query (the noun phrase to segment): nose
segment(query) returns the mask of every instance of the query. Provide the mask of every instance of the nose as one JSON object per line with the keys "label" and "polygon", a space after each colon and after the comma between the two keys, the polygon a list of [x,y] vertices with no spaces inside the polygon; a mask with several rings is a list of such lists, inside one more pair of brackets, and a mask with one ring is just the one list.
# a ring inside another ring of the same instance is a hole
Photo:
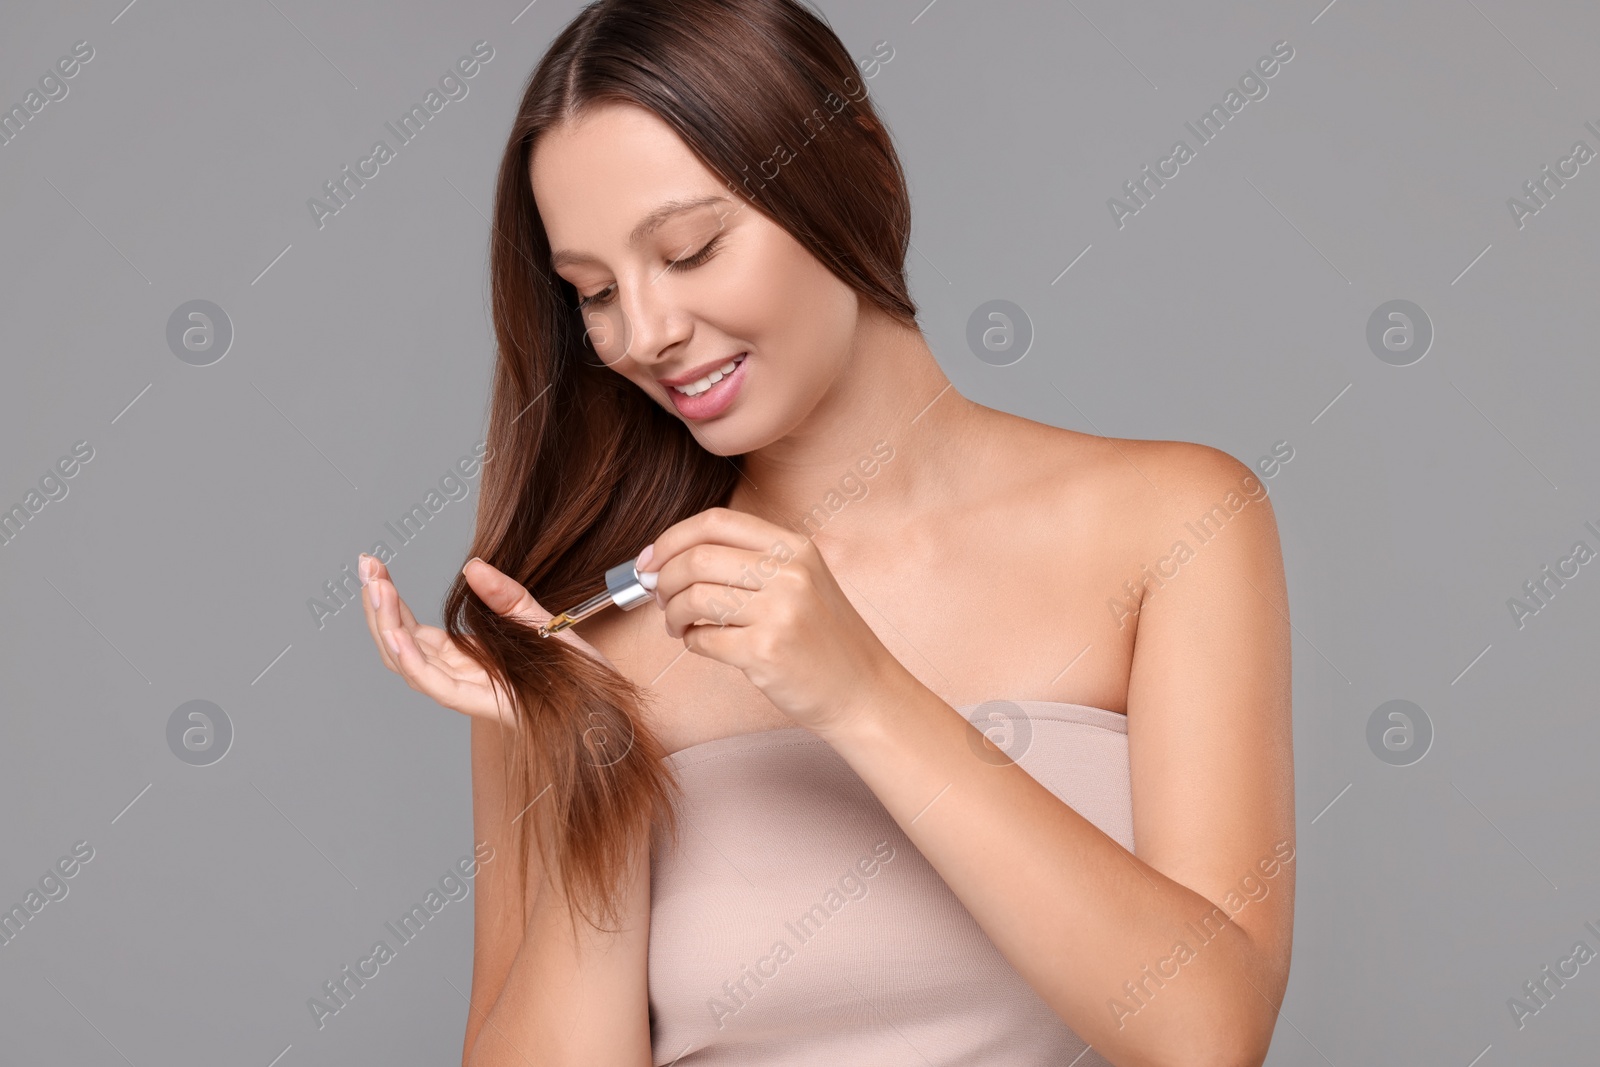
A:
{"label": "nose", "polygon": [[691,318],[676,298],[668,275],[653,276],[642,268],[624,285],[620,284],[614,306],[622,321],[613,324],[614,334],[621,342],[619,355],[608,358],[608,362],[627,357],[646,369],[656,366],[689,335]]}

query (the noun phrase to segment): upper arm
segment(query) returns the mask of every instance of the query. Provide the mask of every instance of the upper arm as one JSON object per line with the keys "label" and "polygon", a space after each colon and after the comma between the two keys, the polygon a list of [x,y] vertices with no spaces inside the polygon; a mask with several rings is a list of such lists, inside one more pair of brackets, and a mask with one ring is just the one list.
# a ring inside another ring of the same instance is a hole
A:
{"label": "upper arm", "polygon": [[492,845],[494,860],[481,866],[475,882],[473,964],[469,1010],[464,1039],[463,1064],[469,1059],[481,1027],[500,994],[524,936],[528,907],[518,880],[521,869],[528,868],[528,895],[536,896],[541,877],[539,864],[528,864],[520,844],[520,822],[511,822],[516,813],[508,809],[505,784],[508,748],[514,737],[498,723],[475,715],[471,719],[471,769],[475,841]]}
{"label": "upper arm", "polygon": [[1264,485],[1246,465],[1210,446],[1163,442],[1140,465],[1159,489],[1146,498],[1143,543],[1152,580],[1140,605],[1128,694],[1130,765],[1137,855],[1156,869],[1224,909],[1261,950],[1281,989],[1286,979],[1292,928],[1294,834],[1289,607],[1275,516]]}
{"label": "upper arm", "polygon": [[[558,874],[547,876],[536,854],[529,858],[519,844],[521,799],[512,795],[507,809],[502,758],[516,737],[487,719],[474,718],[472,738],[474,822],[477,833],[497,849],[493,861],[480,868],[474,925],[474,965],[468,1025],[463,1048],[463,1067],[592,1064],[647,1067],[653,1062],[648,999],[648,949],[650,893],[649,835],[636,842],[621,878],[622,929],[597,931],[575,912]],[[529,887],[525,899],[519,891],[517,876],[526,867]]]}

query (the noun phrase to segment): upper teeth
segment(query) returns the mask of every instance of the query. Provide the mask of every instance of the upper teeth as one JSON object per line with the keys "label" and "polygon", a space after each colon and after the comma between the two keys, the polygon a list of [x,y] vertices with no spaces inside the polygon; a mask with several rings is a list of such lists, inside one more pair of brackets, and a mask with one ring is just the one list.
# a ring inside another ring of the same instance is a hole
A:
{"label": "upper teeth", "polygon": [[672,387],[681,393],[691,396],[704,392],[727,375],[745,358],[745,354],[741,354],[720,367],[707,376],[686,385]]}

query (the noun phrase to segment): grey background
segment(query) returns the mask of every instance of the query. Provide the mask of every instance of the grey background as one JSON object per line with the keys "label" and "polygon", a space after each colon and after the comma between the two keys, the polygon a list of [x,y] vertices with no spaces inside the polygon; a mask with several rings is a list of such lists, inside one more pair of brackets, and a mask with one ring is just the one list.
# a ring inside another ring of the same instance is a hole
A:
{"label": "grey background", "polygon": [[[902,152],[915,200],[912,282],[930,344],[962,394],[1033,419],[1113,436],[1204,441],[1251,464],[1286,440],[1295,457],[1271,479],[1294,605],[1298,836],[1296,952],[1271,1064],[1569,1064],[1594,1058],[1600,963],[1590,964],[1519,1032],[1506,1001],[1600,922],[1594,698],[1600,564],[1588,565],[1519,630],[1506,602],[1600,523],[1594,302],[1600,162],[1591,163],[1519,230],[1505,202],[1600,123],[1600,10],[1580,2],[1488,0],[1178,3],[881,1],[820,5],[856,57],[887,41],[894,57],[867,83]],[[356,604],[318,625],[306,604],[378,537],[390,541],[399,587],[429,622],[467,546],[477,493],[450,503],[404,548],[385,531],[483,438],[491,356],[484,221],[507,124],[526,75],[578,3],[341,4],[117,1],[0,8],[0,106],[11,107],[80,39],[96,54],[0,156],[1,507],[9,508],[82,439],[95,455],[1,553],[4,738],[0,759],[0,904],[9,909],[79,839],[96,854],[0,956],[4,1062],[98,1064],[442,1063],[458,1060],[470,981],[471,898],[450,905],[319,1032],[305,1003],[472,848],[467,725],[382,669]],[[495,49],[481,73],[320,232],[305,205],[481,39]],[[1296,51],[1255,101],[1120,230],[1106,204],[1281,39]],[[1437,333],[1427,357],[1405,368],[1382,363],[1365,344],[1368,315],[1393,298],[1420,304]],[[198,698],[222,706],[235,732],[227,757],[204,768],[177,759],[165,740],[173,709]],[[195,298],[223,307],[235,332],[225,359],[195,368],[167,347],[168,316]],[[1392,767],[1367,747],[1368,717],[1394,698],[1420,705],[1436,734],[1421,762]],[[1022,307],[1035,334],[1025,359],[997,368],[967,348],[968,318],[992,298]]]}

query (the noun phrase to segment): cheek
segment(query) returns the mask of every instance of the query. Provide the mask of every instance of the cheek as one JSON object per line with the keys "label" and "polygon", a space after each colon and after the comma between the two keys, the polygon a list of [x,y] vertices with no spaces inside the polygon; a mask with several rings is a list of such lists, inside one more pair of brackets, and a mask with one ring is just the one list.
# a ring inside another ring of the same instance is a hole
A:
{"label": "cheek", "polygon": [[758,261],[732,293],[734,313],[738,316],[739,334],[759,349],[782,353],[805,353],[809,364],[827,368],[836,349],[847,345],[854,331],[858,305],[856,294],[787,234],[782,234],[764,247]]}
{"label": "cheek", "polygon": [[632,362],[624,358],[626,325],[621,315],[613,306],[603,309],[593,309],[578,313],[583,346],[590,358],[632,376],[632,372],[627,369]]}

